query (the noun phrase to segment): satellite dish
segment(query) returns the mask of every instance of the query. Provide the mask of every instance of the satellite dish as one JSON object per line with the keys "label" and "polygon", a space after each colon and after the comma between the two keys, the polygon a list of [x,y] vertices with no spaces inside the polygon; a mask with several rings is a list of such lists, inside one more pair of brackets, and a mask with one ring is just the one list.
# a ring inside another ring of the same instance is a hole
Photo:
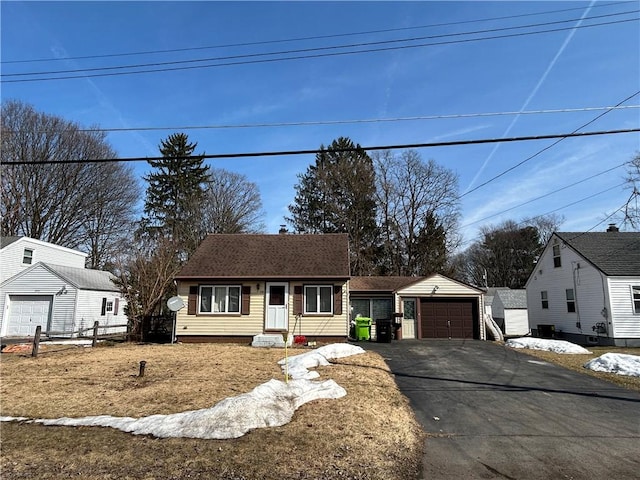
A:
{"label": "satellite dish", "polygon": [[174,312],[176,312],[181,309],[184,308],[185,304],[181,297],[177,296],[174,296],[167,300],[167,305],[170,310]]}

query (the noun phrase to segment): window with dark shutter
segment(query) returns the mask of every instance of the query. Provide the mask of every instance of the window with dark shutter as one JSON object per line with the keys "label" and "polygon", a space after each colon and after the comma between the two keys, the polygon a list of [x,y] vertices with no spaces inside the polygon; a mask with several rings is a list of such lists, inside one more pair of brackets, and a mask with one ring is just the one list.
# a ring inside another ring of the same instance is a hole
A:
{"label": "window with dark shutter", "polygon": [[116,315],[118,315],[119,303],[119,298],[116,298],[115,301],[113,314]]}
{"label": "window with dark shutter", "polygon": [[103,297],[102,300],[101,312],[101,316],[105,316],[106,314],[107,299]]}
{"label": "window with dark shutter", "polygon": [[188,312],[187,310],[188,315],[195,315],[197,312],[198,289],[197,284],[194,286],[190,286],[189,290],[188,305]]}

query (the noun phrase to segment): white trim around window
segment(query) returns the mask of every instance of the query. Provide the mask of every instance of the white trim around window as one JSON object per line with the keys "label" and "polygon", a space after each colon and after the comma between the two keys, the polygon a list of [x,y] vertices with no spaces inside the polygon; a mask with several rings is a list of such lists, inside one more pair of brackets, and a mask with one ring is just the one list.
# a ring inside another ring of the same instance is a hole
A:
{"label": "white trim around window", "polygon": [[631,288],[632,299],[633,313],[636,314],[640,314],[640,286],[638,285],[632,285]]}
{"label": "white trim around window", "polygon": [[333,285],[304,285],[304,314],[322,314],[333,315]]}
{"label": "white trim around window", "polygon": [[198,313],[207,314],[225,314],[229,313],[236,314],[240,314],[241,302],[241,285],[200,285],[199,290]]}

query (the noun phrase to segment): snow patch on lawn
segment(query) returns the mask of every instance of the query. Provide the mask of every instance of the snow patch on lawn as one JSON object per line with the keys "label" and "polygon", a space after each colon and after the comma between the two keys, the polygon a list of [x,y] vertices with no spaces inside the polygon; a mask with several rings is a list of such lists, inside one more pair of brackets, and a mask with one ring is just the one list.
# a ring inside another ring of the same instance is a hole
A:
{"label": "snow patch on lawn", "polygon": [[640,377],[640,356],[627,354],[611,353],[606,353],[598,357],[593,359],[586,363],[583,367],[596,371],[613,373],[621,375]]}
{"label": "snow patch on lawn", "polygon": [[524,348],[547,351],[564,354],[587,354],[591,352],[581,346],[562,340],[555,340],[527,337],[523,337],[521,338],[511,339],[506,342],[506,345],[513,348]]}
{"label": "snow patch on lawn", "polygon": [[95,426],[116,428],[129,433],[143,435],[153,435],[160,438],[179,437],[210,439],[227,439],[240,437],[252,429],[282,426],[290,422],[295,411],[304,404],[317,399],[336,399],[346,395],[346,390],[331,379],[320,382],[310,380],[319,376],[318,372],[310,372],[309,368],[330,364],[328,360],[364,353],[364,348],[347,344],[331,344],[278,362],[285,371],[288,367],[289,383],[273,379],[255,388],[250,392],[234,397],[226,398],[210,408],[165,415],[154,415],[138,418],[103,415],[77,418],[40,419],[30,420],[23,417],[0,417],[0,421],[24,421],[46,425],[71,426]]}

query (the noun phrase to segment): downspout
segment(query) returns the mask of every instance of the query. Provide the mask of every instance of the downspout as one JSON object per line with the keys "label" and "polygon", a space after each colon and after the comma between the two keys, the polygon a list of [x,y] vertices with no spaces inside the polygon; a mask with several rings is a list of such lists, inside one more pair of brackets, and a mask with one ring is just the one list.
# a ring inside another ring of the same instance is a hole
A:
{"label": "downspout", "polygon": [[579,329],[581,334],[583,334],[580,318],[579,304],[578,300],[577,287],[576,273],[580,268],[579,262],[578,264],[577,262],[572,270],[573,283],[574,289],[574,298],[575,306],[577,317],[576,327]]}

